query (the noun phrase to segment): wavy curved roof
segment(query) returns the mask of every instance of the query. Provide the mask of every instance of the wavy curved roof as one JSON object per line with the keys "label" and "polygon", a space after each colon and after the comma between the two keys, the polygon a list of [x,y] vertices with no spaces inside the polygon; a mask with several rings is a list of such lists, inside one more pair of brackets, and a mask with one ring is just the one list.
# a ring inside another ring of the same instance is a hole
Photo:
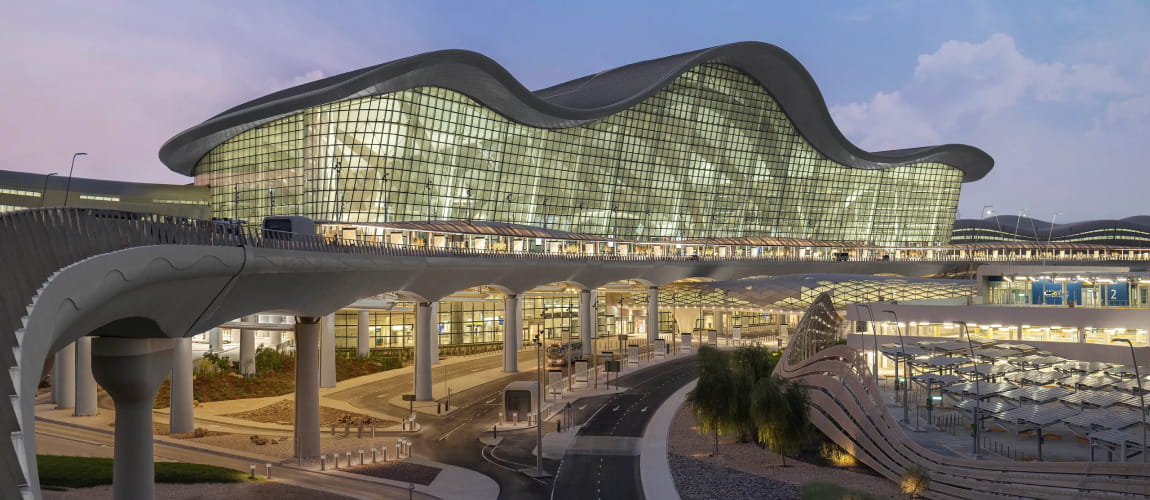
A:
{"label": "wavy curved roof", "polygon": [[952,241],[999,241],[992,234],[999,234],[1007,238],[1016,238],[1028,241],[1052,241],[1080,239],[1090,233],[1103,233],[1091,239],[1102,241],[1111,241],[1115,244],[1128,244],[1136,246],[1146,246],[1145,240],[1133,240],[1133,236],[1150,235],[1150,216],[1143,215],[1117,219],[1103,219],[1054,224],[1046,221],[1014,215],[1001,216],[991,216],[981,219],[960,219],[955,222]]}
{"label": "wavy curved roof", "polygon": [[391,93],[418,87],[441,87],[460,92],[515,122],[541,128],[566,128],[588,123],[634,106],[697,66],[714,63],[735,67],[750,76],[772,95],[802,135],[821,153],[840,164],[863,169],[884,169],[913,163],[938,162],[962,170],[964,183],[980,179],[993,167],[993,159],[981,150],[967,145],[953,144],[869,153],[850,143],[837,128],[812,77],[791,54],[773,45],[759,42],[739,42],[627,65],[531,92],[494,60],[472,51],[454,50],[431,52],[345,73],[276,92],[232,108],[174,136],[161,147],[159,157],[174,172],[190,175],[196,163],[210,150],[239,133],[308,108],[347,99]]}

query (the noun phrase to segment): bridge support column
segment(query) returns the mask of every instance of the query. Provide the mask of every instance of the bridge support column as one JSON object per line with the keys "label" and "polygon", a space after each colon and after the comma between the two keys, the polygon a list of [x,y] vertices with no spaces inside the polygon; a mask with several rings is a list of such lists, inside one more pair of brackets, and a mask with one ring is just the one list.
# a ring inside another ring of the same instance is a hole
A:
{"label": "bridge support column", "polygon": [[325,388],[336,387],[335,344],[335,314],[333,313],[322,317],[319,342],[320,348],[320,387]]}
{"label": "bridge support column", "polygon": [[416,307],[415,324],[414,383],[413,391],[417,401],[429,401],[433,399],[432,393],[431,352],[431,342],[434,337],[431,325],[431,304],[427,302],[419,302]]}
{"label": "bridge support column", "polygon": [[652,285],[648,290],[647,318],[646,318],[647,340],[653,344],[655,340],[659,337],[658,293],[658,287]]}
{"label": "bridge support column", "polygon": [[154,498],[154,461],[152,413],[154,398],[159,387],[171,370],[174,339],[98,337],[92,340],[93,375],[113,399],[116,413],[115,426],[113,471],[113,499],[120,500]]}
{"label": "bridge support column", "polygon": [[517,294],[507,294],[504,300],[504,332],[503,355],[503,371],[507,373],[518,372],[517,352],[518,348],[517,342],[519,329],[518,322],[518,315],[516,309],[519,303]]}
{"label": "bridge support column", "polygon": [[181,338],[174,341],[170,399],[170,428],[169,433],[174,434],[190,433],[194,431],[193,386],[192,338]]}
{"label": "bridge support column", "polygon": [[219,353],[222,349],[221,332],[219,328],[213,328],[208,332],[209,350],[210,353]]}
{"label": "bridge support column", "polygon": [[597,338],[597,318],[594,312],[594,308],[593,295],[590,289],[580,291],[578,310],[578,314],[580,325],[580,339],[585,345],[588,352],[594,347],[590,340]]}
{"label": "bridge support column", "polygon": [[370,356],[370,345],[371,341],[370,332],[370,311],[366,310],[359,310],[357,316],[357,357],[366,357]]}
{"label": "bridge support column", "polygon": [[[239,373],[244,376],[251,376],[256,375],[255,354],[255,330],[246,327],[240,330]],[[258,323],[258,315],[250,315],[242,318],[243,323]]]}
{"label": "bridge support column", "polygon": [[53,385],[58,384],[55,401],[57,409],[73,408],[75,405],[76,359],[75,344],[71,343],[61,349],[57,352],[55,361],[57,368],[58,379],[53,381]]}
{"label": "bridge support column", "polygon": [[295,377],[295,424],[294,428],[295,456],[306,458],[314,457],[320,455],[319,387],[319,375],[318,344],[320,340],[321,318],[300,316],[296,318],[295,330],[297,361]]}
{"label": "bridge support column", "polygon": [[75,398],[74,416],[91,416],[97,414],[97,385],[92,372],[91,337],[82,337],[75,342],[76,367]]}
{"label": "bridge support column", "polygon": [[431,303],[430,320],[430,329],[431,341],[429,345],[431,350],[430,358],[433,364],[440,364],[439,347],[440,338],[439,321],[439,313],[440,301],[435,301]]}

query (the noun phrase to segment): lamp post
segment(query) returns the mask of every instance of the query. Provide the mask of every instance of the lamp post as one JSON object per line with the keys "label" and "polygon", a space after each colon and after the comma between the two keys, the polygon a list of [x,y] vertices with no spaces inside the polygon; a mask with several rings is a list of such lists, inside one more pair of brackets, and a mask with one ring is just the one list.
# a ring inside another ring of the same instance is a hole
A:
{"label": "lamp post", "polygon": [[994,212],[992,204],[988,204],[983,206],[983,211],[982,216],[984,218],[990,215],[994,216],[997,228],[1000,233],[1002,232],[1000,221],[997,214]]}
{"label": "lamp post", "polygon": [[68,180],[66,186],[66,193],[64,202],[62,206],[67,206],[70,190],[70,184],[72,179],[72,175],[75,163],[76,158],[79,156],[86,156],[87,153],[80,152],[78,153],[74,153],[72,158],[70,167]]}
{"label": "lamp post", "polygon": [[980,381],[981,375],[978,370],[978,363],[974,352],[972,339],[969,333],[966,322],[962,321],[953,321],[960,326],[962,331],[966,336],[974,369],[975,385],[975,407],[973,411],[973,453],[976,459],[980,457],[979,437],[980,417],[980,402],[981,398],[980,385]]}
{"label": "lamp post", "polygon": [[878,339],[877,338],[877,330],[874,326],[874,321],[873,312],[871,309],[869,304],[856,304],[856,309],[861,308],[865,308],[868,313],[868,326],[871,331],[874,342],[874,350],[873,369],[876,383],[876,387],[879,383],[878,366],[878,360],[880,355]]}
{"label": "lamp post", "polygon": [[1132,359],[1134,366],[1137,383],[1139,391],[1140,405],[1142,416],[1141,429],[1142,427],[1142,451],[1143,463],[1147,462],[1147,454],[1146,407],[1144,398],[1145,392],[1142,385],[1142,381],[1139,368],[1137,362],[1135,351],[1132,343],[1129,339],[1123,338],[1112,339],[1112,342],[1125,342],[1130,348]]}
{"label": "lamp post", "polygon": [[[1047,246],[1047,252],[1050,252],[1051,256],[1053,256],[1052,251],[1052,235],[1057,217],[1064,212],[1058,211],[1053,214],[1048,233],[1048,237],[1046,242]],[[1044,252],[1043,262],[1042,265],[1045,266],[1046,262],[1046,256]]]}
{"label": "lamp post", "polygon": [[1014,232],[1014,236],[1021,238],[1021,235],[1018,233],[1023,215],[1027,213],[1027,209],[1023,208],[1019,210],[1019,214],[1016,218],[1016,226]]}
{"label": "lamp post", "polygon": [[537,369],[538,387],[536,401],[537,446],[536,474],[541,476],[543,474],[542,467],[542,414],[541,407],[542,397],[544,393],[541,350],[543,343],[543,337],[544,331],[542,326],[535,337],[536,350],[537,354]]}
{"label": "lamp post", "polygon": [[46,197],[46,191],[49,180],[50,177],[58,174],[54,172],[45,175],[44,182],[41,195],[41,208],[45,207]]}
{"label": "lamp post", "polygon": [[902,385],[903,391],[903,423],[909,423],[909,404],[908,387],[910,382],[909,363],[908,357],[905,350],[905,344],[896,312],[891,310],[882,311],[889,314],[894,318],[896,331],[899,337],[901,353],[899,357],[907,359],[904,371],[904,375],[908,380]]}

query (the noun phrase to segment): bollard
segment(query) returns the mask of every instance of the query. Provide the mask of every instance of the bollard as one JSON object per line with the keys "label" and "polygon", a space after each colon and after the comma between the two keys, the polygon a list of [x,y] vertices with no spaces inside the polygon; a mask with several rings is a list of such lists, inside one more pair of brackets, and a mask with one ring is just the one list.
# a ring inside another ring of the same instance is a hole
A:
{"label": "bollard", "polygon": [[388,447],[385,445],[381,447],[382,454],[382,458],[384,462],[387,462],[388,458]]}
{"label": "bollard", "polygon": [[358,450],[359,456],[359,463],[360,465],[364,465],[364,450],[360,449]]}
{"label": "bollard", "polygon": [[372,454],[372,464],[377,463],[377,449],[373,447],[371,448]]}
{"label": "bollard", "polygon": [[405,419],[401,419],[401,429],[402,431],[406,431],[407,430],[406,423],[407,425],[407,420]]}
{"label": "bollard", "polygon": [[493,424],[493,439],[497,439],[497,424]]}
{"label": "bollard", "polygon": [[360,438],[361,440],[363,433],[363,425],[361,424],[359,424],[357,428],[357,438]]}
{"label": "bollard", "polygon": [[265,475],[267,480],[271,480],[271,464],[266,462],[265,467],[265,471],[266,471]]}
{"label": "bollard", "polygon": [[350,450],[346,452],[346,467],[350,468],[352,465],[352,453]]}
{"label": "bollard", "polygon": [[373,422],[371,425],[371,437],[372,439],[376,438],[376,424]]}
{"label": "bollard", "polygon": [[256,465],[254,464],[250,464],[249,479],[253,479],[254,481],[255,477]]}
{"label": "bollard", "polygon": [[340,455],[337,451],[337,453],[333,453],[333,470],[338,470],[339,468],[339,461]]}
{"label": "bollard", "polygon": [[437,403],[437,414],[441,414],[442,410],[442,403],[438,402]]}
{"label": "bollard", "polygon": [[321,467],[320,471],[325,471],[326,469],[326,455],[321,455],[320,457],[321,461],[320,463]]}

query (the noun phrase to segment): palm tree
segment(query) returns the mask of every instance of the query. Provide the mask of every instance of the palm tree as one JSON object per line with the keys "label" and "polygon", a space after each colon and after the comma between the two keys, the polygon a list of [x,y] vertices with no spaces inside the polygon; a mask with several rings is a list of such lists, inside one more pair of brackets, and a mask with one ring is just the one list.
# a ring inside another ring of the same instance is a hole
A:
{"label": "palm tree", "polygon": [[718,438],[720,433],[728,434],[737,428],[732,417],[731,402],[737,398],[733,398],[729,360],[726,354],[710,346],[701,347],[698,354],[699,368],[699,377],[696,387],[688,393],[687,400],[691,405],[693,413],[701,429],[714,434],[714,450],[712,455],[718,455]]}
{"label": "palm tree", "polygon": [[797,454],[803,445],[809,440],[812,433],[808,415],[809,400],[803,387],[796,382],[773,375],[762,379],[755,386],[750,398],[752,414],[758,434],[758,438],[767,449],[780,455],[782,459],[782,466],[786,467],[785,456]]}

